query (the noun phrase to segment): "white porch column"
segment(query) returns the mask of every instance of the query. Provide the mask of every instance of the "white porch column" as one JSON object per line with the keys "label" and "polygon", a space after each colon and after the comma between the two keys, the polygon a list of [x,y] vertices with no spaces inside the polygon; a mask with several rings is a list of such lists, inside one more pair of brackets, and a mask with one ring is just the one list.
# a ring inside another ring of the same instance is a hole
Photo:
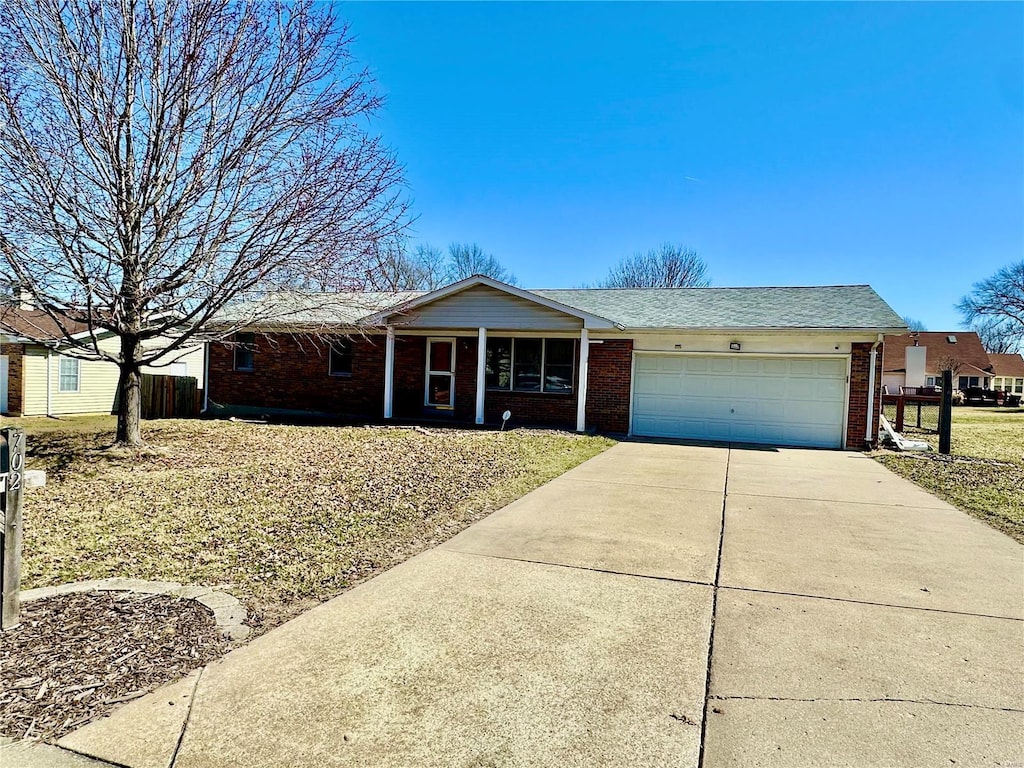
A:
{"label": "white porch column", "polygon": [[383,415],[386,420],[392,418],[393,396],[394,366],[395,348],[395,334],[393,326],[387,326],[386,344],[384,388],[384,396]]}
{"label": "white porch column", "polygon": [[577,421],[576,432],[584,432],[586,428],[586,405],[589,359],[589,334],[588,329],[584,327],[581,331],[581,341],[580,348],[578,394]]}
{"label": "white porch column", "polygon": [[477,369],[476,392],[476,407],[475,422],[478,426],[484,424],[485,394],[486,384],[485,380],[486,374],[486,359],[487,329],[481,326],[478,331],[478,352]]}

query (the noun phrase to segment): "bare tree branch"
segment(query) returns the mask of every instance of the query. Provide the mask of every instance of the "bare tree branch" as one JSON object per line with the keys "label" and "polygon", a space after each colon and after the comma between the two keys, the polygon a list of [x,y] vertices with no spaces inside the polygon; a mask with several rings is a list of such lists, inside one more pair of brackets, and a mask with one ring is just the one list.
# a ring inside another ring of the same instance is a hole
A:
{"label": "bare tree branch", "polygon": [[966,323],[970,324],[980,335],[987,350],[991,352],[1017,352],[1024,346],[1024,259],[1001,269],[994,275],[974,285],[971,293],[963,297],[957,305]]}
{"label": "bare tree branch", "polygon": [[[82,338],[65,331],[63,343],[72,355],[113,361],[121,367],[123,388],[118,433],[120,441],[138,442],[138,368],[168,360],[185,344],[228,336],[244,322],[223,322],[225,308],[282,289],[350,290],[365,288],[380,265],[380,253],[401,240],[409,218],[401,194],[402,170],[392,152],[365,127],[382,104],[370,75],[353,62],[348,31],[329,5],[308,1],[255,3],[136,0],[6,0],[0,7],[0,202],[0,254],[15,284],[64,329],[84,322],[93,332]],[[104,352],[95,335],[102,329],[121,337],[120,354]],[[273,314],[277,301],[258,301],[249,305]],[[170,337],[164,349],[144,342]]]}
{"label": "bare tree branch", "polygon": [[695,251],[679,246],[666,243],[655,249],[624,259],[611,269],[608,276],[599,286],[607,288],[630,287],[634,288],[707,287],[710,283],[707,273],[707,265]]}

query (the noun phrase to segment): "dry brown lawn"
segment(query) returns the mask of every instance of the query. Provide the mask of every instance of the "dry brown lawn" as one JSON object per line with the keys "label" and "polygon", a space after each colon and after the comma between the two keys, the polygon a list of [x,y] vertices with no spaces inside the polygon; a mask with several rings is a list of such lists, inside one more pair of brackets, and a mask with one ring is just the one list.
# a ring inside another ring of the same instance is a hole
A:
{"label": "dry brown lawn", "polygon": [[258,631],[274,625],[368,577],[452,536],[462,528],[612,445],[609,439],[551,431],[490,431],[388,427],[285,426],[221,421],[157,421],[144,424],[144,437],[153,448],[136,454],[112,450],[113,418],[11,420],[27,429],[28,467],[48,470],[48,486],[28,492],[25,505],[24,588],[115,576],[221,586],[245,601]]}

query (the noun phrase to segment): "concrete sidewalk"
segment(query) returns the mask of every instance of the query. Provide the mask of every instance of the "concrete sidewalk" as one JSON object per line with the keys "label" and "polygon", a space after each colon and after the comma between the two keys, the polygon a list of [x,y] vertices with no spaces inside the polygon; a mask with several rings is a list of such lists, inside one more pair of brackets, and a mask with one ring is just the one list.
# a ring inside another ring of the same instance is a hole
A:
{"label": "concrete sidewalk", "polygon": [[308,612],[197,673],[62,739],[61,746],[132,768],[220,768],[230,766],[850,766],[994,765],[1024,763],[1024,677],[1019,660],[1024,619],[1024,548],[895,476],[864,455],[834,452],[622,443],[487,518],[446,543]]}

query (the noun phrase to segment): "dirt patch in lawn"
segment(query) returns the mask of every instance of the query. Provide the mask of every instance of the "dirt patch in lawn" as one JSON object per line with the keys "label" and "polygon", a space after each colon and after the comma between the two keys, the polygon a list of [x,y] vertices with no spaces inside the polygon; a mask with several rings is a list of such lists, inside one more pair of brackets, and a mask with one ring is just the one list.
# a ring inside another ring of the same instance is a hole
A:
{"label": "dirt patch in lawn", "polygon": [[161,596],[106,592],[61,595],[24,604],[20,625],[0,635],[0,735],[55,739],[129,701],[221,656],[230,645],[216,629],[212,614],[194,601]]}
{"label": "dirt patch in lawn", "polygon": [[91,419],[79,431],[70,419],[62,430],[45,421],[38,430],[26,419],[29,466],[50,470],[49,485],[26,496],[25,588],[115,576],[174,581],[218,587],[245,601],[256,634],[453,535],[465,526],[610,446],[612,440],[551,431],[512,430],[508,432],[388,427],[307,427],[225,422],[167,421],[146,423],[144,437],[160,450],[133,455],[110,451],[114,421]]}

